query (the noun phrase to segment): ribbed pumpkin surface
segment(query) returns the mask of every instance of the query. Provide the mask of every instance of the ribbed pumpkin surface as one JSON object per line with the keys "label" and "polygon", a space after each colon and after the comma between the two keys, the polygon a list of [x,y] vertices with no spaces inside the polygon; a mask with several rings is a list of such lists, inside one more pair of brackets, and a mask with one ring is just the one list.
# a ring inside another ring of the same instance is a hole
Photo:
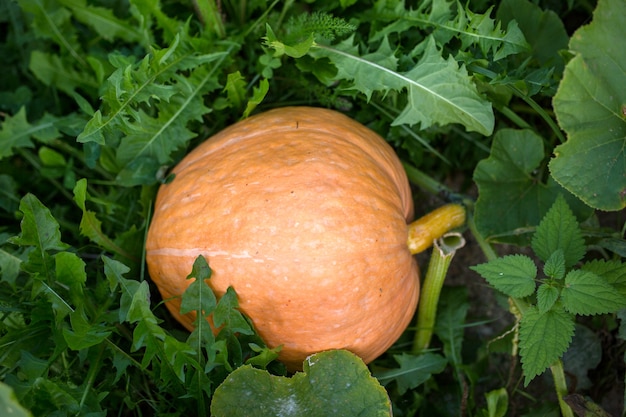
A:
{"label": "ribbed pumpkin surface", "polygon": [[[310,107],[288,107],[265,112],[238,123],[213,136],[190,153],[174,168],[175,179],[159,189],[146,244],[146,256],[149,273],[165,299],[181,295],[191,281],[186,279],[196,257],[203,254],[214,272],[209,284],[219,297],[231,285],[237,291],[242,311],[251,318],[258,332],[270,347],[284,345],[280,358],[292,370],[298,369],[307,355],[327,349],[346,348],[369,362],[389,348],[410,322],[417,304],[419,289],[417,266],[407,247],[407,222],[413,215],[411,195],[405,172],[391,147],[373,131],[337,112]],[[179,315],[180,301],[178,297],[166,302],[169,311],[188,329],[192,329],[193,315]]]}

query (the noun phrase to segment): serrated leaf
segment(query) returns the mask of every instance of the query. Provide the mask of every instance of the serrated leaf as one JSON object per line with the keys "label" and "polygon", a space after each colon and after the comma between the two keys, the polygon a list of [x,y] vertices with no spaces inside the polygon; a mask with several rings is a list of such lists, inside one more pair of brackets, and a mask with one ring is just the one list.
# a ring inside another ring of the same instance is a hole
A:
{"label": "serrated leaf", "polygon": [[383,20],[392,22],[372,36],[372,41],[380,40],[384,36],[394,33],[403,32],[416,28],[430,31],[441,46],[445,45],[453,39],[458,39],[461,43],[461,49],[467,50],[476,45],[485,57],[490,55],[495,62],[510,55],[529,50],[529,46],[515,21],[509,21],[506,30],[502,29],[500,22],[495,20],[490,17],[493,7],[488,8],[484,13],[476,13],[465,7],[459,1],[451,0],[440,0],[438,1],[424,1],[419,3],[414,10],[407,10],[403,7],[396,7],[393,13],[380,16]]}
{"label": "serrated leaf", "polygon": [[83,308],[79,308],[70,314],[71,329],[67,328],[63,328],[63,336],[70,349],[77,350],[82,350],[98,344],[105,340],[111,333],[111,330],[101,324],[92,324],[88,321]]}
{"label": "serrated leaf", "polygon": [[0,160],[14,154],[13,150],[21,148],[30,148],[34,147],[32,139],[36,139],[41,142],[45,143],[60,136],[60,133],[55,126],[55,120],[52,116],[46,115],[36,122],[30,123],[28,122],[25,108],[23,106],[15,115],[5,118],[0,126]]}
{"label": "serrated leaf", "polygon": [[520,322],[519,337],[520,356],[525,379],[526,387],[534,377],[542,373],[558,359],[562,356],[570,344],[574,333],[575,323],[572,315],[566,312],[561,305],[557,303],[549,310],[543,313],[536,307],[532,306],[526,309]]}
{"label": "serrated leaf", "polygon": [[626,91],[623,87],[626,82],[626,56],[623,52],[623,29],[626,25],[626,3],[622,0],[600,0],[598,4],[591,23],[578,29],[571,38],[570,48],[576,55],[567,65],[561,82],[553,101],[553,106],[559,125],[567,133],[568,141],[554,148],[554,156],[549,165],[552,175],[557,181],[592,207],[602,210],[620,210],[626,206],[626,115]]}
{"label": "serrated leaf", "polygon": [[47,207],[44,206],[34,195],[29,193],[24,196],[20,202],[19,210],[23,215],[20,225],[21,227],[21,235],[9,239],[10,242],[22,246],[34,246],[40,253],[55,250],[63,250],[68,248],[69,246],[61,241],[60,227],[58,223]]}
{"label": "serrated leaf", "polygon": [[583,270],[573,270],[568,273],[565,278],[565,286],[561,293],[561,298],[565,309],[573,314],[586,315],[613,313],[621,309],[626,307],[626,296],[616,291],[614,287],[597,275],[591,272]]}
{"label": "serrated leaf", "polygon": [[[395,67],[395,58],[388,42],[384,41],[376,52],[375,57],[359,56],[358,50],[352,43],[352,38],[333,46],[315,44],[308,53],[315,58],[328,58],[334,63],[338,71],[335,78],[353,82],[353,88],[365,94],[368,99],[375,90],[384,94],[391,90],[407,92],[407,105],[394,121],[393,125],[406,124],[411,125],[420,124],[422,130],[434,125],[446,125],[452,123],[462,124],[469,131],[474,131],[487,135],[493,131],[494,117],[490,104],[479,95],[465,68],[461,66],[450,56],[446,61],[437,49],[434,39],[430,37],[425,40],[424,54],[410,71],[398,72]],[[388,57],[382,61],[381,56]]]}
{"label": "serrated leaf", "polygon": [[236,417],[253,415],[259,417],[299,416],[318,417],[358,415],[364,417],[389,417],[391,413],[391,405],[386,392],[372,376],[364,363],[356,355],[344,350],[331,350],[312,355],[305,360],[303,370],[290,378],[271,375],[267,371],[256,369],[249,365],[244,365],[233,371],[216,390],[211,403],[211,415],[218,417]]}
{"label": "serrated leaf", "polygon": [[248,100],[246,107],[243,113],[244,118],[248,117],[252,112],[263,100],[267,94],[269,90],[269,81],[265,78],[260,81],[258,86],[253,87],[253,94]]}
{"label": "serrated leaf", "polygon": [[35,50],[31,52],[29,70],[44,84],[58,89],[71,96],[79,89],[84,89],[90,91],[97,91],[98,85],[94,76],[87,72],[78,70],[74,65],[75,60],[63,56],[41,51]]}
{"label": "serrated leaf", "polygon": [[394,355],[394,358],[400,366],[399,368],[379,371],[374,374],[380,383],[385,386],[395,381],[397,384],[398,391],[401,396],[407,391],[415,388],[427,381],[431,378],[433,374],[437,374],[443,371],[448,363],[447,359],[440,355],[433,353],[426,353],[419,355],[412,355],[405,352],[400,355]]}
{"label": "serrated leaf", "polygon": [[531,295],[536,289],[535,279],[537,275],[537,268],[532,259],[524,255],[510,255],[498,258],[489,262],[471,267],[470,268],[478,273],[490,283],[493,287],[507,295],[517,298],[521,298]]}
{"label": "serrated leaf", "polygon": [[130,254],[113,242],[107,235],[103,233],[101,226],[101,221],[97,218],[96,213],[87,209],[86,202],[89,196],[87,189],[87,179],[80,179],[73,188],[74,201],[82,211],[82,215],[79,227],[80,233],[88,238],[101,247],[110,252],[119,254],[129,259],[134,257]]}
{"label": "serrated leaf", "polygon": [[565,275],[566,269],[565,258],[564,253],[562,249],[558,249],[554,251],[546,261],[543,270],[545,275],[551,278],[556,279],[562,279]]}
{"label": "serrated leaf", "polygon": [[545,213],[553,203],[558,194],[564,194],[581,219],[588,217],[591,213],[590,209],[568,193],[550,178],[544,183],[538,178],[536,172],[545,156],[541,137],[529,130],[500,129],[494,136],[490,156],[477,164],[473,177],[479,189],[479,195],[475,208],[475,221],[479,232],[489,240],[525,244],[529,243],[529,235],[539,223]]}
{"label": "serrated leaf", "polygon": [[537,307],[540,313],[544,313],[551,309],[555,304],[559,297],[560,293],[560,289],[556,286],[549,283],[543,283],[538,287],[537,292]]}
{"label": "serrated leaf", "polygon": [[127,22],[116,17],[111,9],[87,4],[86,0],[59,0],[60,3],[72,11],[72,16],[82,23],[91,27],[96,31],[98,35],[109,41],[112,41],[117,38],[130,42],[136,42],[142,40],[143,36],[138,28],[136,23]]}
{"label": "serrated leaf", "polygon": [[232,287],[228,287],[227,291],[220,299],[213,313],[213,320],[216,327],[218,328],[223,326],[231,332],[250,335],[254,333],[251,327],[242,314],[238,309],[239,305],[236,293]]}
{"label": "serrated leaf", "polygon": [[585,244],[578,222],[576,218],[563,197],[560,194],[539,224],[532,239],[531,243],[533,250],[537,256],[545,262],[555,252],[560,250],[563,252],[565,268],[569,269],[582,259],[586,251]]}
{"label": "serrated leaf", "polygon": [[589,271],[601,277],[605,281],[611,285],[620,293],[626,296],[626,264],[618,260],[612,260],[596,259],[585,263],[581,266],[581,270]]}

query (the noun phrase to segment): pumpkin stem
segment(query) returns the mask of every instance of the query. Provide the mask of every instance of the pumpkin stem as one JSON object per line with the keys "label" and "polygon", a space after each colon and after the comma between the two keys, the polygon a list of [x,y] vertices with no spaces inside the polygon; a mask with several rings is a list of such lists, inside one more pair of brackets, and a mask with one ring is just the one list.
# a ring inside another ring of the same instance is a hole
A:
{"label": "pumpkin stem", "polygon": [[462,205],[453,203],[438,208],[409,224],[408,229],[408,239],[407,244],[409,249],[412,254],[416,254],[421,252],[432,246],[434,241],[450,231],[465,224],[466,216],[466,210]]}

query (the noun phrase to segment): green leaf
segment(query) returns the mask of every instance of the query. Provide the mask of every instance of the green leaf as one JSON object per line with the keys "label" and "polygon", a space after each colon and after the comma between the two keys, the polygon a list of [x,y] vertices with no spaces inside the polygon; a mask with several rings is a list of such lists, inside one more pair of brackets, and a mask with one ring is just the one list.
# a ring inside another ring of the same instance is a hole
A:
{"label": "green leaf", "polygon": [[475,208],[475,221],[479,232],[489,240],[527,244],[534,227],[538,225],[544,214],[554,202],[558,194],[564,194],[581,219],[588,217],[591,213],[590,209],[564,190],[550,178],[544,184],[536,172],[544,158],[543,141],[537,134],[529,130],[500,129],[494,136],[490,156],[477,164],[473,177],[479,189],[479,195]]}
{"label": "green leaf", "polygon": [[561,292],[560,288],[549,282],[545,282],[538,287],[537,292],[537,307],[540,313],[544,313],[551,309],[555,304],[558,299]]}
{"label": "green leaf", "polygon": [[253,87],[253,94],[249,99],[243,114],[244,118],[249,116],[252,112],[263,100],[267,94],[269,90],[269,84],[268,80],[264,78],[260,80],[258,88],[257,86]]}
{"label": "green leaf", "polygon": [[565,275],[566,270],[565,257],[564,253],[562,249],[556,249],[550,256],[546,261],[543,270],[545,275],[551,278],[556,279],[562,279]]}
{"label": "green leaf", "polygon": [[83,308],[79,308],[70,314],[71,329],[67,328],[63,328],[63,336],[69,347],[74,350],[82,350],[99,344],[105,340],[111,333],[111,330],[106,326],[102,324],[90,324]]}
{"label": "green leaf", "polygon": [[618,260],[612,260],[596,259],[585,263],[581,266],[581,270],[588,271],[601,277],[605,281],[614,287],[622,295],[626,296],[626,264]]}
{"label": "green leaf", "polygon": [[467,315],[470,306],[467,289],[461,286],[452,288],[444,287],[440,296],[437,308],[437,314],[434,331],[436,335],[443,344],[443,351],[444,355],[449,362],[455,366],[460,366],[462,363],[462,351],[466,325]]}
{"label": "green leaf", "polygon": [[509,400],[508,393],[505,387],[499,389],[493,390],[486,393],[485,396],[487,404],[488,417],[504,417],[507,415]]}
{"label": "green leaf", "polygon": [[399,368],[377,371],[374,375],[382,385],[387,385],[395,381],[397,384],[398,393],[402,395],[409,390],[417,387],[430,379],[433,374],[441,373],[445,368],[448,363],[447,359],[440,355],[432,353],[425,353],[418,355],[411,355],[403,352],[401,355],[394,355],[394,358],[400,366]]}
{"label": "green leaf", "polygon": [[485,135],[491,134],[494,124],[494,116],[490,104],[479,95],[465,68],[461,66],[451,57],[444,59],[437,48],[433,37],[425,39],[423,56],[408,72],[398,72],[396,66],[397,61],[387,40],[383,41],[376,52],[360,56],[352,38],[333,46],[315,44],[308,53],[316,59],[329,58],[337,68],[336,79],[352,81],[352,89],[362,92],[369,99],[375,90],[384,94],[391,90],[407,92],[407,102],[405,107],[392,124],[396,125],[405,124],[411,125],[420,124],[422,130],[434,125],[446,125],[452,123],[462,124],[469,131],[475,131]]}
{"label": "green leaf", "polygon": [[238,309],[239,305],[236,293],[232,287],[228,287],[227,291],[220,299],[213,313],[213,320],[216,327],[218,328],[223,326],[231,332],[250,335],[254,333],[251,327],[242,314]]}
{"label": "green leaf", "polygon": [[576,218],[563,197],[559,195],[538,226],[531,242],[533,250],[537,256],[545,262],[557,251],[563,251],[565,269],[569,269],[582,259],[586,251],[585,243],[579,226]]}
{"label": "green leaf", "polygon": [[22,199],[20,203],[19,209],[23,216],[21,223],[21,233],[19,236],[9,239],[10,242],[22,246],[33,246],[38,250],[43,257],[42,252],[66,250],[69,246],[61,241],[61,236],[59,224],[47,208],[32,194],[26,194]]}
{"label": "green leaf", "polygon": [[626,83],[626,56],[623,52],[623,29],[626,25],[626,3],[621,0],[600,0],[598,4],[591,23],[578,29],[571,38],[570,49],[577,55],[567,64],[563,78],[553,101],[553,106],[559,125],[567,133],[568,141],[554,149],[554,156],[549,165],[553,177],[562,185],[590,206],[602,210],[619,210],[626,207],[626,91],[623,87]]}
{"label": "green leaf", "polygon": [[193,268],[187,279],[196,278],[188,287],[183,294],[180,311],[182,315],[194,311],[198,312],[198,316],[197,320],[203,320],[212,313],[216,306],[217,302],[215,295],[212,290],[208,285],[205,280],[210,279],[212,272],[205,258],[201,255],[194,260]]}
{"label": "green leaf", "polygon": [[249,365],[244,365],[232,372],[216,390],[211,405],[211,415],[218,417],[236,417],[253,415],[257,417],[301,416],[314,417],[341,416],[356,415],[364,417],[372,416],[381,417],[391,415],[391,404],[385,391],[371,375],[362,360],[350,352],[342,350],[330,350],[313,355],[306,359],[303,365],[303,372],[299,372],[290,378],[275,376],[263,370],[256,369]]}
{"label": "green leaf", "polygon": [[101,221],[96,217],[96,213],[87,209],[86,205],[86,201],[89,197],[87,190],[87,179],[80,179],[73,188],[74,197],[74,201],[83,212],[79,227],[82,235],[87,237],[101,247],[108,251],[122,255],[129,259],[133,258],[131,254],[121,248],[106,235],[102,232]]}
{"label": "green leaf", "polygon": [[242,108],[245,100],[246,94],[246,83],[244,78],[238,70],[236,72],[228,74],[227,79],[226,85],[224,88],[224,90],[227,94],[228,99],[231,105],[236,108]]}
{"label": "green leaf", "polygon": [[626,307],[626,296],[616,291],[615,288],[600,277],[591,272],[582,270],[569,271],[565,278],[565,286],[561,293],[561,298],[565,309],[573,314],[588,315],[592,315],[608,313],[613,313],[621,309]]}
{"label": "green leaf", "polygon": [[561,305],[556,303],[551,310],[541,313],[537,307],[532,306],[525,310],[520,322],[519,335],[519,343],[522,366],[525,378],[526,387],[534,377],[542,373],[558,359],[562,356],[570,344],[574,333],[574,317],[565,311]]}
{"label": "green leaf", "polygon": [[478,273],[490,283],[496,289],[511,297],[520,298],[528,296],[534,293],[536,286],[535,281],[537,274],[537,268],[532,259],[524,255],[510,255],[497,258],[486,263],[471,267],[470,268]]}
{"label": "green leaf", "polygon": [[0,414],[4,416],[19,417],[32,417],[31,413],[19,403],[12,388],[3,382],[0,382]]}
{"label": "green leaf", "polygon": [[264,39],[266,45],[275,51],[273,56],[278,57],[285,55],[294,58],[299,58],[307,54],[312,46],[314,45],[314,33],[310,33],[305,39],[293,44],[287,44],[279,40],[271,28],[269,24],[266,24],[266,35]]}
{"label": "green leaf", "polygon": [[23,106],[14,116],[5,118],[0,127],[0,160],[13,155],[15,149],[24,148],[30,148],[34,147],[32,140],[33,138],[45,143],[60,136],[60,133],[55,126],[55,118],[46,114],[38,121],[31,123],[28,122],[25,108]]}
{"label": "green leaf", "polygon": [[71,252],[61,252],[54,255],[56,277],[57,281],[65,286],[69,291],[70,298],[75,306],[82,306],[84,303],[84,289],[87,279],[87,275],[85,269],[86,263],[75,254]]}
{"label": "green leaf", "polygon": [[79,89],[84,89],[88,91],[95,91],[98,87],[97,81],[93,75],[75,68],[75,60],[50,53],[35,50],[31,52],[29,69],[44,85],[54,87],[71,96]]}
{"label": "green leaf", "polygon": [[63,5],[72,11],[72,16],[80,22],[93,28],[99,36],[109,41],[116,39],[122,39],[128,42],[134,42],[141,41],[143,37],[135,22],[126,22],[116,17],[111,9],[86,4],[86,0],[57,0]]}

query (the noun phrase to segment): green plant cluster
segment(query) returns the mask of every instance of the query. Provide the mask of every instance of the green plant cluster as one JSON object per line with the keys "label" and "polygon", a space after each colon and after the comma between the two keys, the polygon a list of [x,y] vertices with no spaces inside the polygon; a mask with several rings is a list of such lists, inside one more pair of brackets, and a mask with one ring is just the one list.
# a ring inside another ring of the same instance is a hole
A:
{"label": "green plant cluster", "polygon": [[[603,359],[598,333],[609,335],[620,364],[607,385],[623,384],[623,342],[626,330],[619,325],[626,307],[623,226],[601,224],[602,212],[619,213],[626,205],[626,56],[623,52],[626,5],[622,0],[502,0],[498,1],[306,0],[8,0],[0,3],[0,54],[4,64],[0,84],[0,415],[73,416],[209,415],[213,399],[227,405],[247,392],[237,379],[243,371],[278,388],[262,399],[276,399],[275,415],[288,415],[311,391],[301,388],[317,370],[343,366],[355,370],[353,375],[326,373],[318,394],[338,399],[344,410],[359,409],[364,398],[386,392],[371,410],[384,416],[390,403],[395,416],[465,415],[470,416],[547,415],[592,412],[601,416],[600,398],[589,398],[589,374]],[[308,374],[286,378],[285,370],[239,310],[234,288],[218,300],[204,282],[211,280],[210,259],[198,258],[189,278],[195,280],[183,297],[183,310],[198,313],[195,332],[189,333],[172,320],[145,270],[143,245],[157,188],[169,179],[169,169],[198,143],[225,127],[256,112],[285,105],[313,105],[338,109],[378,132],[394,146],[414,184],[418,210],[429,199],[463,201],[469,212],[468,230],[488,261],[467,260],[462,267],[468,281],[482,279],[506,302],[501,314],[513,313],[512,325],[487,341],[470,337],[470,330],[491,324],[470,315],[478,300],[464,287],[445,287],[438,302],[432,347],[418,351],[411,345],[413,328],[369,367],[374,381],[357,360],[342,353],[323,355]],[[549,367],[557,390],[555,399],[544,395],[541,374]],[[533,250],[498,258],[500,243]],[[215,335],[203,318],[211,314],[221,330]],[[503,360],[512,367],[507,376],[496,373]],[[576,375],[578,387],[567,382],[566,375]],[[354,385],[356,391],[335,395]]]}

